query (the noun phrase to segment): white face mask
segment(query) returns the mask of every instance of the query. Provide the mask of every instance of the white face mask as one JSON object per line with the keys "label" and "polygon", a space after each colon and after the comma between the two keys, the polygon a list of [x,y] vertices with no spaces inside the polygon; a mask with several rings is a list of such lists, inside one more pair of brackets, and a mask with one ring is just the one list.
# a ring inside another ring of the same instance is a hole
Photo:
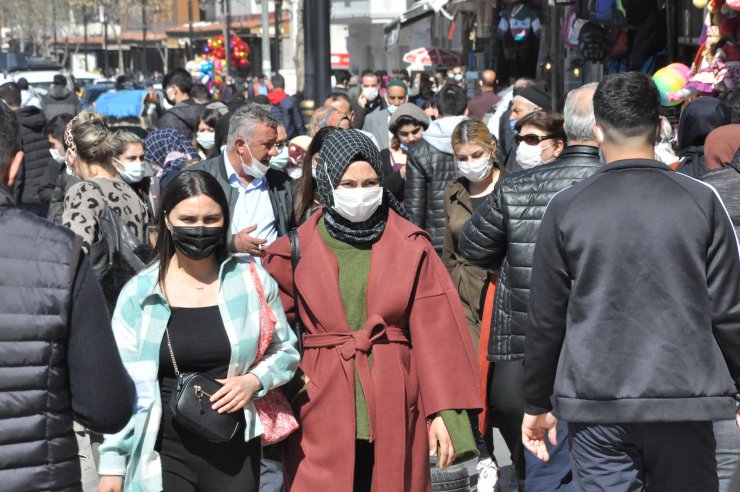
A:
{"label": "white face mask", "polygon": [[387,109],[390,115],[393,115],[398,108],[398,106],[396,105],[388,104]]}
{"label": "white face mask", "polygon": [[131,184],[140,182],[144,178],[145,170],[145,165],[143,161],[125,162],[118,159],[113,159],[117,162],[125,169],[119,171],[119,173],[126,183]]}
{"label": "white face mask", "polygon": [[375,88],[363,88],[362,91],[368,101],[371,102],[377,99],[379,95],[379,89]]}
{"label": "white face mask", "polygon": [[383,198],[383,187],[373,187],[371,188],[363,188],[337,189],[333,190],[333,198],[334,204],[332,208],[340,215],[346,219],[354,223],[358,223],[363,222],[369,219],[381,205]]}
{"label": "white face mask", "polygon": [[302,178],[303,174],[303,168],[301,167],[291,166],[286,169],[286,171],[288,175],[292,180],[296,180]]}
{"label": "white face mask", "polygon": [[204,149],[208,150],[212,149],[215,145],[215,132],[197,132],[196,136],[196,140],[199,145]]}
{"label": "white face mask", "polygon": [[551,145],[545,148],[541,148],[538,144],[534,146],[526,144],[523,142],[518,145],[516,153],[516,162],[524,169],[530,169],[543,164],[544,162],[541,157],[543,151],[548,149],[553,146]]}
{"label": "white face mask", "polygon": [[58,152],[55,148],[50,148],[49,151],[53,160],[60,164],[65,162],[65,157]]}
{"label": "white face mask", "polygon": [[491,157],[482,157],[476,160],[457,161],[457,164],[460,174],[472,182],[478,182],[482,181],[490,176],[493,168],[493,163]]}
{"label": "white face mask", "polygon": [[260,179],[264,177],[269,169],[269,167],[254,159],[251,153],[251,150],[248,145],[245,145],[250,155],[251,166],[246,164],[245,163],[241,154],[240,159],[242,167],[244,173],[252,176],[257,179]]}

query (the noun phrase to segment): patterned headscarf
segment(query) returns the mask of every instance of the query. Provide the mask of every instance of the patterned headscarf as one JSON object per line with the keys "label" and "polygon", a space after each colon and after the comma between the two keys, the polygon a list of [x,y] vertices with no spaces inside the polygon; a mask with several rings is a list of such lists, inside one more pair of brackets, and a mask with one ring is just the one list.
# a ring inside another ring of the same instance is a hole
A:
{"label": "patterned headscarf", "polygon": [[383,184],[383,172],[381,160],[377,148],[367,136],[356,130],[340,130],[329,136],[323,144],[316,171],[316,182],[320,199],[324,207],[323,216],[329,233],[334,239],[353,244],[368,245],[378,240],[382,234],[387,220],[389,207],[393,209],[406,219],[406,215],[389,190],[385,189],[383,202],[376,212],[366,221],[357,223],[349,221],[333,210],[333,191],[338,185],[347,168],[350,164],[361,160],[369,162],[380,178],[381,188]]}
{"label": "patterned headscarf", "polygon": [[173,177],[180,172],[187,162],[198,158],[197,152],[192,143],[188,140],[177,130],[170,128],[164,129],[155,129],[148,134],[145,140],[145,160],[162,168],[157,172],[157,176],[162,184],[166,184]]}
{"label": "patterned headscarf", "polygon": [[332,107],[320,107],[315,110],[308,127],[309,136],[313,137],[320,129],[327,126],[338,127],[342,120],[346,119],[349,120],[349,116]]}

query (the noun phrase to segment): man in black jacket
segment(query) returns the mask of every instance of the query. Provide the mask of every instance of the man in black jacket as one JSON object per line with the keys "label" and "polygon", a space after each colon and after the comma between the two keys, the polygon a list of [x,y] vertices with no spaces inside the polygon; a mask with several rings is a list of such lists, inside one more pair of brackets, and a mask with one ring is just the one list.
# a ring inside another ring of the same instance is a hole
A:
{"label": "man in black jacket", "polygon": [[173,106],[159,118],[158,128],[173,128],[181,132],[188,141],[192,139],[197,130],[204,107],[196,103],[190,96],[190,92],[193,86],[192,76],[184,68],[176,68],[165,75],[162,84],[167,102]]}
{"label": "man in black jacket", "polygon": [[97,432],[112,433],[119,431],[129,422],[134,406],[135,388],[120,359],[106,310],[102,293],[89,261],[81,252],[79,239],[70,231],[15,208],[9,190],[22,164],[20,129],[15,114],[0,101],[0,256],[0,359],[0,487],[4,492],[65,491],[80,490],[80,466],[77,443],[73,429],[73,420]]}
{"label": "man in black jacket", "polygon": [[278,121],[268,111],[249,105],[240,108],[231,116],[225,153],[195,165],[188,169],[200,169],[210,173],[219,181],[229,202],[232,238],[230,249],[252,255],[259,258],[264,257],[266,246],[280,236],[287,234],[295,225],[290,184],[290,178],[283,172],[269,168],[270,158],[278,154],[276,146]]}
{"label": "man in black jacket", "polygon": [[[593,132],[594,119],[592,99],[596,84],[591,84],[569,92],[565,105],[565,131],[569,144],[555,161],[529,170],[506,176],[497,185],[490,200],[479,208],[463,229],[459,245],[462,255],[472,263],[492,271],[501,270],[498,279],[487,359],[495,363],[491,384],[495,388],[490,403],[493,409],[495,421],[510,448],[520,481],[526,476],[527,490],[560,490],[557,484],[570,482],[570,465],[567,440],[561,439],[558,448],[553,451],[553,461],[544,470],[541,463],[525,454],[521,442],[521,425],[524,412],[523,387],[523,369],[525,330],[528,309],[532,259],[540,222],[550,199],[561,190],[595,173],[601,166]],[[562,424],[558,430],[565,436],[566,428]]]}
{"label": "man in black jacket", "polygon": [[432,243],[439,256],[442,254],[445,224],[444,201],[444,191],[447,183],[458,178],[458,171],[453,154],[451,136],[454,129],[467,115],[467,97],[463,89],[455,84],[446,84],[437,95],[440,118],[434,121],[424,133],[423,140],[409,151],[407,160],[404,205],[414,224],[428,232],[432,237]]}
{"label": "man in black jacket", "polygon": [[556,441],[550,394],[555,394],[554,414],[568,422],[574,473],[583,490],[646,490],[694,491],[717,490],[718,484],[712,421],[730,418],[736,410],[734,397],[740,386],[740,255],[732,224],[719,197],[711,187],[672,170],[654,159],[654,146],[659,126],[660,96],[651,78],[635,72],[610,75],[600,83],[594,96],[595,130],[606,165],[599,173],[553,197],[543,218],[535,252],[525,348],[525,415],[521,436],[526,447],[541,459],[548,460],[545,438]]}
{"label": "man in black jacket", "polygon": [[49,121],[54,117],[60,114],[68,114],[77,115],[81,110],[81,103],[78,97],[70,88],[67,78],[61,74],[56,74],[53,78],[53,83],[48,92],[42,99],[42,106],[46,117]]}
{"label": "man in black jacket", "polygon": [[53,162],[49,151],[51,147],[43,131],[47,121],[43,112],[35,106],[21,107],[21,91],[18,85],[12,81],[0,86],[0,97],[16,115],[21,128],[21,138],[24,157],[20,172],[16,179],[13,191],[19,208],[30,211],[41,217],[46,217],[48,205],[42,201],[39,195],[39,188],[47,183],[47,169]]}

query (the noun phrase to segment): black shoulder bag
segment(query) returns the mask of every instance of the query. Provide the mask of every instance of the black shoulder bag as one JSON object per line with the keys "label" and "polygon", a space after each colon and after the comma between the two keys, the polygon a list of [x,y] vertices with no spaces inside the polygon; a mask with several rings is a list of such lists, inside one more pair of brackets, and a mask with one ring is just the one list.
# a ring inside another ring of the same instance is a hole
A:
{"label": "black shoulder bag", "polygon": [[295,319],[293,328],[297,338],[297,349],[300,355],[303,356],[303,342],[302,338],[304,330],[300,317],[300,313],[298,301],[298,293],[295,281],[295,273],[300,257],[300,244],[298,234],[296,230],[292,230],[288,232],[291,248],[291,259],[293,286],[293,295],[295,314]]}
{"label": "black shoulder bag", "polygon": [[124,223],[120,216],[108,205],[101,187],[93,181],[85,181],[97,190],[101,197],[103,210],[98,222],[100,237],[90,247],[89,256],[94,270],[98,279],[103,279],[117,263],[122,262],[134,273],[141,271],[146,265],[138,255],[143,246],[139,240]]}
{"label": "black shoulder bag", "polygon": [[223,385],[210,375],[203,373],[180,373],[175,358],[168,328],[166,328],[167,343],[177,380],[176,387],[169,404],[176,421],[196,434],[212,442],[227,442],[234,438],[240,427],[239,412],[229,413],[220,413],[212,408],[210,397],[220,389]]}

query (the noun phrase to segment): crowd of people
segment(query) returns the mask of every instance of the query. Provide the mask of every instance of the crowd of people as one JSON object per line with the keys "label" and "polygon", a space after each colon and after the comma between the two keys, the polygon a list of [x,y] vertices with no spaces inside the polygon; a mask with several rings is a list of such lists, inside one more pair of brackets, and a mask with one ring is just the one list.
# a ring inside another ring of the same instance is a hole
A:
{"label": "crowd of people", "polygon": [[82,110],[61,81],[42,101],[13,81],[0,86],[0,261],[3,265],[0,302],[0,445],[2,490],[167,491],[432,491],[431,459],[438,469],[477,459],[478,491],[491,491],[498,476],[492,429],[499,429],[511,456],[518,491],[730,491],[740,487],[740,255],[736,233],[740,225],[740,108],[705,96],[686,103],[677,126],[661,116],[660,94],[649,77],[629,71],[570,91],[560,108],[544,84],[524,78],[500,92],[493,70],[480,72],[475,96],[471,98],[460,66],[442,76],[337,71],[333,89],[306,120],[280,73],[241,83],[228,76],[217,100],[184,69],[171,70],[162,80],[166,111],[154,90],[147,93],[141,128],[118,125],[91,109]]}

